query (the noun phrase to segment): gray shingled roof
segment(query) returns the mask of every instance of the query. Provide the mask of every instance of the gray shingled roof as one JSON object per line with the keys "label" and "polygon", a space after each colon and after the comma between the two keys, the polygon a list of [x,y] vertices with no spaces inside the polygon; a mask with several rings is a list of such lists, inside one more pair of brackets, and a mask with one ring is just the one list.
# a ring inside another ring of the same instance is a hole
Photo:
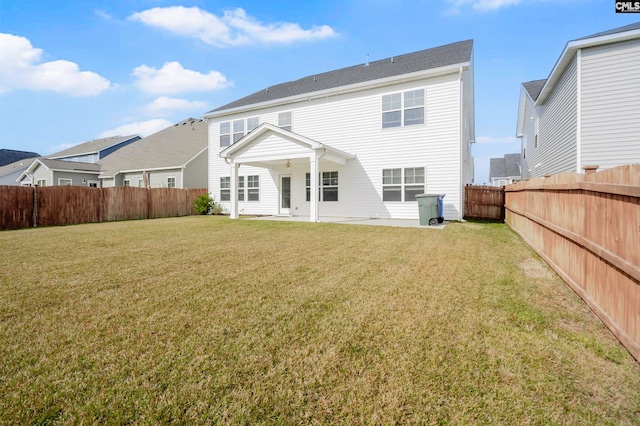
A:
{"label": "gray shingled roof", "polygon": [[442,46],[371,62],[367,66],[363,64],[308,76],[292,81],[272,86],[222,106],[211,111],[209,113],[222,111],[235,108],[289,97],[329,89],[395,76],[457,64],[469,62],[472,54],[473,40],[467,40]]}
{"label": "gray shingled roof", "polygon": [[507,154],[501,158],[490,158],[490,168],[489,179],[500,178],[517,176],[521,176],[521,172],[519,164],[520,162],[520,154]]}
{"label": "gray shingled roof", "polygon": [[27,169],[32,163],[35,158],[28,158],[20,160],[14,162],[0,167],[0,177],[16,171],[21,171]]}
{"label": "gray shingled roof", "polygon": [[180,167],[197,154],[207,147],[208,141],[207,124],[201,119],[189,118],[129,145],[125,146],[99,161],[102,168],[101,176],[113,176],[121,171],[134,170],[147,170],[161,168],[175,168]]}
{"label": "gray shingled roof", "polygon": [[89,163],[70,161],[58,160],[46,158],[39,158],[38,160],[44,164],[48,169],[63,170],[83,171],[92,172],[100,172],[100,165],[95,163]]}
{"label": "gray shingled roof", "polygon": [[597,37],[615,34],[620,33],[627,31],[636,30],[640,29],[640,22],[635,23],[620,27],[605,31],[601,32],[588,36],[572,40],[573,41],[583,40]]}
{"label": "gray shingled roof", "polygon": [[130,135],[128,136],[118,136],[92,140],[55,153],[48,156],[50,158],[66,157],[84,154],[96,153],[112,146],[128,140],[137,136],[138,135]]}
{"label": "gray shingled roof", "polygon": [[542,79],[540,80],[536,80],[528,82],[522,84],[527,92],[534,102],[536,101],[543,87],[546,82],[546,79]]}

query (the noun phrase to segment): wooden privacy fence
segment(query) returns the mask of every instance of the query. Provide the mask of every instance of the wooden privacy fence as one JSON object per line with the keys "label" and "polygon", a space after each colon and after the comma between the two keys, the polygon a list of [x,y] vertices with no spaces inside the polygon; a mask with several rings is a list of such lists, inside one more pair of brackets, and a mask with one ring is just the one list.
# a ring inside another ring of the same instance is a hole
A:
{"label": "wooden privacy fence", "polygon": [[476,219],[504,220],[504,191],[503,187],[484,186],[475,186],[467,185],[465,188],[465,196],[464,217]]}
{"label": "wooden privacy fence", "polygon": [[158,188],[149,189],[132,187],[97,188],[74,186],[30,187],[0,186],[0,230],[17,229],[40,226],[66,225],[83,223],[181,216],[196,214],[193,208],[193,201],[200,195],[207,193],[207,189],[192,189]]}
{"label": "wooden privacy fence", "polygon": [[506,221],[584,300],[625,346],[636,359],[640,361],[640,165],[630,165],[610,169],[595,173],[588,169],[587,174],[565,173],[508,185],[505,190],[506,204]]}

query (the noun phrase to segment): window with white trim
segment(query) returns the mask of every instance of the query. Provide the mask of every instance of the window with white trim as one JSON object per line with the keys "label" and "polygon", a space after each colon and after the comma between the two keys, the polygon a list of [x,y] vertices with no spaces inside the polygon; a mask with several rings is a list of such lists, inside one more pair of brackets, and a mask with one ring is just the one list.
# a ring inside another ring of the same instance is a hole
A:
{"label": "window with white trim", "polygon": [[233,143],[234,143],[241,139],[246,134],[244,133],[245,127],[245,123],[244,119],[239,119],[241,120],[234,120],[233,123]]}
{"label": "window with white trim", "polygon": [[415,167],[413,168],[395,168],[382,170],[382,195],[383,201],[411,202],[416,200],[415,196],[425,192],[425,167]]}
{"label": "window with white trim", "polygon": [[239,176],[238,179],[238,201],[244,201],[245,199],[244,177],[245,176]]}
{"label": "window with white trim", "polygon": [[286,111],[288,112],[284,112],[278,113],[278,127],[290,131],[292,130],[292,124],[291,111]]}
{"label": "window with white trim", "polygon": [[254,175],[252,176],[247,176],[247,201],[259,201],[259,175]]}
{"label": "window with white trim", "polygon": [[176,186],[176,178],[174,177],[168,177],[167,180],[167,187],[170,188],[175,188]]}
{"label": "window with white trim", "polygon": [[36,186],[42,187],[46,187],[47,185],[47,180],[45,179],[41,179],[37,180]]}
{"label": "window with white trim", "polygon": [[229,122],[221,122],[220,125],[220,147],[226,147],[230,145],[231,135],[231,123]]}
{"label": "window with white trim", "polygon": [[538,147],[538,143],[539,137],[538,139],[539,129],[539,120],[540,119],[536,118],[535,123],[535,135],[534,144],[534,148],[536,148]]}
{"label": "window with white trim", "polygon": [[130,179],[124,179],[123,182],[123,186],[128,187],[130,187],[131,182]]}
{"label": "window with white trim", "polygon": [[72,184],[72,179],[64,178],[59,178],[58,181],[58,185],[61,186],[71,186]]}
{"label": "window with white trim", "polygon": [[142,187],[144,186],[143,184],[144,182],[142,178],[139,178],[138,181],[138,187]]}
{"label": "window with white trim", "polygon": [[259,117],[249,117],[251,118],[247,118],[247,133],[251,132],[252,131],[259,126]]}
{"label": "window with white trim", "polygon": [[230,177],[221,177],[220,180],[220,201],[230,201]]}
{"label": "window with white trim", "polygon": [[[327,172],[323,172],[319,173],[319,201],[338,201],[339,186],[338,185],[338,171],[331,171]],[[306,201],[310,201],[311,186],[310,179],[310,173],[306,173]]]}
{"label": "window with white trim", "polygon": [[425,108],[424,89],[418,89],[409,91],[394,93],[382,96],[382,128],[388,128],[424,124]]}

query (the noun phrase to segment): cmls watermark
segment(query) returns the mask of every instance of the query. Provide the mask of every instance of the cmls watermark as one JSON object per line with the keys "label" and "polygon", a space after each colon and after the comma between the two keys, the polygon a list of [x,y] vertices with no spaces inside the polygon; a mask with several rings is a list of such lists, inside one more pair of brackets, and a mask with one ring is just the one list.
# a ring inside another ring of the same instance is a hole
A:
{"label": "cmls watermark", "polygon": [[640,1],[616,1],[615,4],[616,13],[640,13]]}

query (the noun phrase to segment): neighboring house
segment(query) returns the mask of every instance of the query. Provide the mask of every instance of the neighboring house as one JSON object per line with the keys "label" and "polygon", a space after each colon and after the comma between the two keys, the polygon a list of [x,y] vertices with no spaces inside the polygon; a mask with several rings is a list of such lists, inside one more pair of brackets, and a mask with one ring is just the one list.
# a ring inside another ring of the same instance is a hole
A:
{"label": "neighboring house", "polygon": [[[17,182],[17,179],[32,163],[34,159],[32,158],[26,158],[6,165],[0,166],[0,185],[16,186],[21,184]],[[30,179],[25,178],[23,185],[30,185],[31,183]]]}
{"label": "neighboring house", "polygon": [[568,42],[547,79],[523,83],[520,92],[516,137],[521,138],[522,179],[568,171],[580,173],[585,165],[597,165],[602,169],[640,162],[640,66],[640,22]]}
{"label": "neighboring house", "polygon": [[43,186],[71,185],[78,186],[99,186],[98,174],[100,170],[100,166],[95,166],[99,160],[103,159],[120,149],[141,139],[139,135],[132,135],[103,138],[89,141],[44,157],[40,157],[31,161],[14,181],[23,186],[30,186],[34,181],[36,185]]}
{"label": "neighboring house", "polygon": [[39,157],[40,155],[34,152],[30,152],[22,151],[7,149],[0,149],[0,167],[4,166],[24,160],[32,158]]}
{"label": "neighboring house", "polygon": [[270,87],[206,113],[204,117],[209,124],[209,190],[229,211],[232,219],[241,214],[256,214],[308,216],[313,223],[323,216],[389,218],[418,218],[417,193],[444,193],[444,216],[448,219],[463,219],[464,185],[473,182],[470,145],[474,140],[473,42],[469,40],[306,77]]}
{"label": "neighboring house", "polygon": [[129,186],[159,188],[164,187],[187,188],[206,188],[208,179],[208,153],[207,124],[200,119],[189,118],[138,141],[112,154],[99,162],[101,166],[100,178],[103,187],[124,186]]}
{"label": "neighboring house", "polygon": [[58,152],[48,156],[46,158],[68,161],[91,163],[95,163],[122,148],[141,139],[140,135],[132,135],[128,136],[122,136],[110,137],[89,141],[67,149]]}
{"label": "neighboring house", "polygon": [[65,161],[46,158],[36,158],[30,165],[21,175],[20,181],[23,182],[25,178],[35,183],[35,185],[42,187],[49,186],[63,186],[65,185],[98,187],[99,183],[98,177],[100,170],[99,164],[91,163]]}
{"label": "neighboring house", "polygon": [[490,172],[489,177],[492,186],[504,186],[521,180],[520,154],[507,154],[500,158],[490,158]]}

